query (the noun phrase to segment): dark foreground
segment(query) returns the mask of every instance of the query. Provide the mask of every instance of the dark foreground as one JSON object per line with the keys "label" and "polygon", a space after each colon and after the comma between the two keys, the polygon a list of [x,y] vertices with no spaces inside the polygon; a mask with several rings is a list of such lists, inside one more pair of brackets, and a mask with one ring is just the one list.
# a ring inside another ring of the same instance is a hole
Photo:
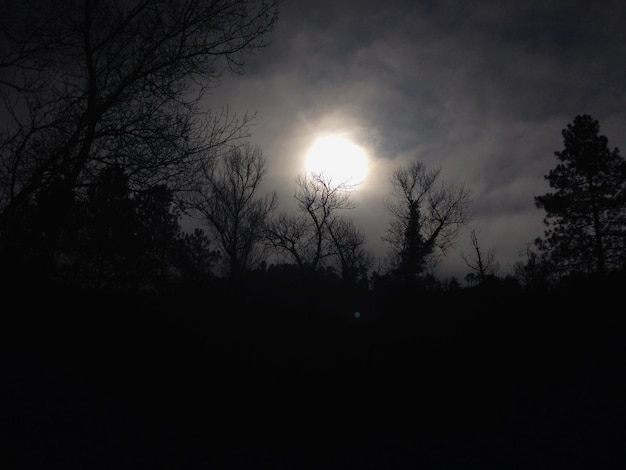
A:
{"label": "dark foreground", "polygon": [[345,317],[338,321],[295,320],[254,310],[216,313],[209,308],[160,308],[155,302],[139,302],[131,309],[97,308],[97,304],[67,312],[42,307],[29,310],[26,297],[23,305],[5,309],[0,395],[4,468],[113,469],[154,468],[191,469],[364,469],[424,469],[473,468],[516,469],[626,468],[626,387],[626,336],[617,312],[601,306],[574,315],[570,305],[552,309],[550,314],[527,306],[506,312],[500,305],[399,316]]}

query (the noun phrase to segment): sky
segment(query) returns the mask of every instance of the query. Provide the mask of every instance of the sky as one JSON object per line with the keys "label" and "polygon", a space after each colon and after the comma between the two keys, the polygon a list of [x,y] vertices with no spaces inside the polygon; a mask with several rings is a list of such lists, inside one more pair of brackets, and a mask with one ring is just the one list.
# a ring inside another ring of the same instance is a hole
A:
{"label": "sky", "polygon": [[342,133],[366,151],[369,165],[367,179],[351,194],[358,207],[343,214],[354,221],[363,233],[377,268],[387,254],[388,246],[382,239],[390,216],[385,207],[393,171],[414,159],[441,170],[441,178],[471,191],[470,222],[438,268],[437,276],[463,279],[470,269],[462,258],[475,256],[469,234],[475,229],[482,252],[493,251],[502,276],[511,273],[535,238],[543,235],[543,211],[535,207],[534,198],[551,190],[543,177],[558,164],[554,152],[563,149],[562,130],[579,114],[588,114],[599,121],[601,133],[626,156],[626,3],[621,1],[524,1],[282,0],[278,23],[268,38],[272,44],[250,59],[243,76],[225,75],[206,106],[227,107],[232,114],[256,113],[250,141],[260,146],[269,163],[264,190],[277,190],[280,210],[293,211],[294,178],[305,171],[305,157],[315,138],[326,133]]}

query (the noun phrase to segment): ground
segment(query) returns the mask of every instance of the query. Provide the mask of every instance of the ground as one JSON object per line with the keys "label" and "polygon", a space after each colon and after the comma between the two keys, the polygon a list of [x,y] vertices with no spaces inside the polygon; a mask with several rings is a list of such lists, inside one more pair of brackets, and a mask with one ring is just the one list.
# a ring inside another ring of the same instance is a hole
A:
{"label": "ground", "polygon": [[556,321],[538,323],[540,316],[448,315],[441,311],[438,320],[400,319],[359,322],[282,323],[255,318],[183,320],[180,315],[139,313],[103,316],[86,312],[81,316],[28,315],[4,329],[1,396],[3,441],[9,444],[3,458],[9,460],[8,468],[185,468],[251,469],[442,468],[554,469],[559,468],[625,468],[621,435],[626,435],[623,376],[626,366],[625,344],[619,322],[574,320],[564,325]]}

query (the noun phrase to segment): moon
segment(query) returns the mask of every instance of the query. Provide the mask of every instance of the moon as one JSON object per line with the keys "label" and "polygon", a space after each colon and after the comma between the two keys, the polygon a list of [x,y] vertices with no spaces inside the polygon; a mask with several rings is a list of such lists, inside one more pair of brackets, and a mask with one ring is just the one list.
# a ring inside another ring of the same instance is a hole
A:
{"label": "moon", "polygon": [[316,174],[322,176],[332,184],[338,186],[351,186],[360,185],[366,179],[368,168],[367,156],[365,150],[345,137],[338,135],[329,135],[316,138],[306,156],[306,170],[308,174]]}

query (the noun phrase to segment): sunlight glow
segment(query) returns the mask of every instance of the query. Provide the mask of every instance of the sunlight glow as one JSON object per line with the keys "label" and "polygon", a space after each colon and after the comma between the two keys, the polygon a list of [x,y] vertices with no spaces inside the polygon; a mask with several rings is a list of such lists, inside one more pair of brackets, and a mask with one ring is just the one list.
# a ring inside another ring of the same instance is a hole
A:
{"label": "sunlight glow", "polygon": [[367,174],[368,167],[367,158],[364,150],[359,146],[344,137],[336,135],[332,135],[317,138],[307,154],[306,161],[306,172],[312,174],[320,174],[326,177],[333,183],[339,185],[345,184],[350,185],[357,185],[363,182]]}

